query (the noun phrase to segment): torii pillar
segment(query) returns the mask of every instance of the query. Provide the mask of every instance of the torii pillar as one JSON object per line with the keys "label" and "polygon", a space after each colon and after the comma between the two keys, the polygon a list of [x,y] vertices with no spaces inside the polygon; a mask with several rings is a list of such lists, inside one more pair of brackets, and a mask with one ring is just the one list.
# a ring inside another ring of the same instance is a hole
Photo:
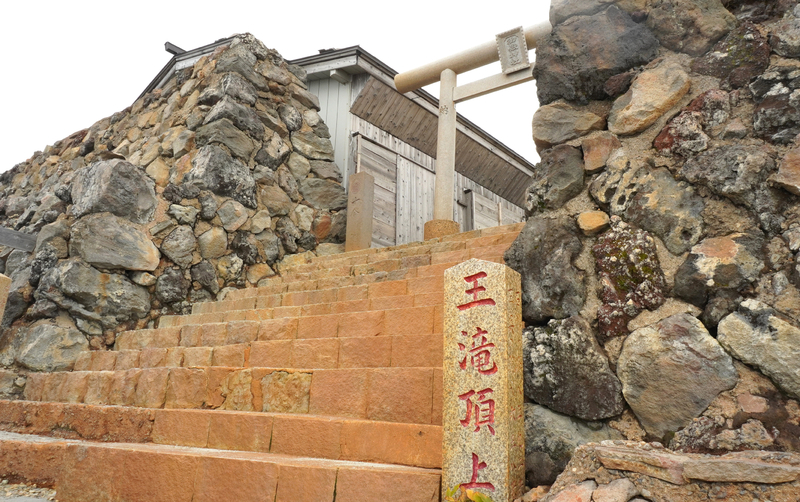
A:
{"label": "torii pillar", "polygon": [[[434,199],[434,219],[425,223],[423,236],[426,240],[459,232],[459,225],[454,219],[454,195],[453,191],[455,167],[457,118],[455,104],[499,90],[532,80],[533,78],[528,57],[528,48],[535,48],[538,42],[552,30],[550,24],[546,22],[524,30],[520,27],[497,35],[495,40],[460,53],[395,76],[395,86],[399,93],[407,93],[436,82],[440,81],[439,113],[436,162],[436,175]],[[494,62],[501,60],[502,73],[457,87],[457,75]]]}

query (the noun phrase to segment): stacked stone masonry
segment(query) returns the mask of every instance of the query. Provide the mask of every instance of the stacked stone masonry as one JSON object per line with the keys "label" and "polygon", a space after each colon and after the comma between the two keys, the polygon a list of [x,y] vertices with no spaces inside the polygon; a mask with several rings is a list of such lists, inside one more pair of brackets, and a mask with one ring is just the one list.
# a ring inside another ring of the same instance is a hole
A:
{"label": "stacked stone masonry", "polygon": [[[0,476],[56,487],[59,500],[224,500],[233,493],[242,500],[321,501],[390,499],[411,502],[440,500],[442,449],[442,356],[443,270],[472,257],[502,263],[502,254],[517,236],[522,224],[460,234],[423,243],[322,256],[305,253],[281,261],[281,273],[256,287],[229,291],[223,300],[196,304],[191,314],[160,317],[158,328],[121,331],[112,350],[82,351],[70,371],[29,372],[23,400],[0,402]],[[136,473],[86,487],[73,480],[105,462],[117,462]],[[259,484],[249,483],[249,476],[259,476]]]}
{"label": "stacked stone masonry", "polygon": [[[522,274],[525,357],[528,486],[554,485],[529,492],[522,500],[597,501],[795,500],[799,492],[797,467],[800,448],[800,353],[800,203],[796,161],[799,144],[796,97],[800,8],[795,0],[604,0],[600,1],[552,0],[550,16],[554,31],[537,47],[537,92],[541,106],[533,116],[533,137],[542,158],[528,192],[526,225],[504,259]],[[606,461],[605,447],[618,452],[619,462]]]}

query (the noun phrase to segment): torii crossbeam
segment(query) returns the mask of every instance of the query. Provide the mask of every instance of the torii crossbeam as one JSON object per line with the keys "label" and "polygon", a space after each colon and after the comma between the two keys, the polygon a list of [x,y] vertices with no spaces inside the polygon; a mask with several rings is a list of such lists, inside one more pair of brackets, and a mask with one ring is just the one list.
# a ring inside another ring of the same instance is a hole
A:
{"label": "torii crossbeam", "polygon": [[[395,76],[395,86],[399,93],[407,93],[436,82],[440,81],[439,112],[436,163],[436,175],[434,201],[434,219],[425,223],[424,236],[425,240],[459,232],[458,222],[453,221],[453,191],[455,164],[456,130],[456,117],[455,104],[534,79],[528,57],[528,50],[536,47],[539,41],[551,31],[550,23],[546,22],[526,29],[519,27],[497,35],[496,40]],[[501,60],[502,73],[457,87],[457,75],[492,63]]]}

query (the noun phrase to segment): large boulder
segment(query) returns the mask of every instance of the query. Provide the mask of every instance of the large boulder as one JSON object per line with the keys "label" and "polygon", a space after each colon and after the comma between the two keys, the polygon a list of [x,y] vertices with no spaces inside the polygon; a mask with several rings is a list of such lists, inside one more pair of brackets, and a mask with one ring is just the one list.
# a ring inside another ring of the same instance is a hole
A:
{"label": "large boulder", "polygon": [[734,387],[739,379],[731,358],[708,332],[700,321],[688,314],[678,314],[667,318],[654,325],[639,329],[630,334],[625,342],[617,364],[617,373],[623,386],[623,393],[627,402],[647,432],[657,438],[662,438],[667,432],[674,432],[688,425],[695,418],[700,415],[719,394]]}
{"label": "large boulder", "polygon": [[564,320],[551,320],[546,327],[528,327],[523,333],[523,351],[524,389],[526,397],[555,411],[586,420],[596,420],[608,418],[621,414],[624,408],[620,382],[609,366],[608,360],[598,343],[590,324],[579,316],[574,316]]}
{"label": "large boulder", "polygon": [[566,216],[552,218],[536,216],[529,219],[517,238],[504,255],[505,263],[521,275],[522,291],[522,317],[528,323],[541,323],[551,318],[562,319],[577,314],[583,306],[586,296],[584,281],[586,274],[575,266],[574,262],[583,247],[573,219]]}
{"label": "large boulder", "polygon": [[567,145],[560,145],[543,153],[541,162],[536,166],[531,184],[527,189],[526,206],[526,215],[531,215],[547,210],[557,209],[576,196],[582,191],[584,184],[584,168],[583,155],[580,149]]}
{"label": "large boulder", "polygon": [[554,412],[543,406],[525,402],[525,443],[526,465],[526,481],[529,486],[551,485],[566,466],[578,446],[587,443],[596,443],[606,440],[619,440],[624,439],[620,433],[600,422],[587,422]]}
{"label": "large boulder", "polygon": [[590,194],[602,207],[608,207],[612,215],[617,215],[629,222],[661,238],[668,250],[674,254],[679,255],[689,250],[702,236],[704,225],[702,214],[705,206],[702,198],[697,195],[692,187],[676,181],[666,168],[653,169],[643,164],[630,160],[619,150],[608,162],[607,169],[596,178],[590,186]]}
{"label": "large boulder", "polygon": [[264,134],[265,128],[263,124],[253,108],[239,103],[225,95],[220,101],[216,103],[208,113],[202,124],[206,125],[220,119],[228,119],[239,129],[244,131],[256,140],[261,140]]}
{"label": "large boulder", "polygon": [[719,78],[729,85],[736,88],[747,86],[753,78],[761,74],[769,66],[770,48],[768,41],[752,23],[744,23],[721,40],[707,54],[693,62],[692,70],[700,74],[709,75]]}
{"label": "large boulder", "polygon": [[714,43],[724,36],[736,26],[736,18],[725,8],[720,0],[649,0],[648,5],[648,16],[646,24],[664,46],[672,50],[686,53],[695,56],[702,55],[710,49]]}
{"label": "large boulder", "polygon": [[657,55],[658,42],[645,25],[635,23],[628,14],[614,5],[602,11],[591,15],[574,16],[554,27],[552,33],[537,47],[536,62],[534,74],[537,80],[537,92],[540,105],[546,105],[561,98],[575,102],[585,103],[590,100],[608,98],[603,86],[609,78],[650,61]]}
{"label": "large boulder", "polygon": [[233,198],[247,207],[255,209],[257,205],[255,189],[256,185],[250,171],[247,166],[232,157],[226,152],[216,145],[209,145],[202,148],[191,162],[193,166],[184,179],[185,183],[192,184],[202,190],[209,190],[218,195]]}
{"label": "large boulder", "polygon": [[532,121],[532,137],[539,152],[565,142],[585,135],[592,131],[603,129],[606,124],[605,119],[587,110],[583,110],[564,102],[560,101],[548,105],[540,106],[534,114]]}
{"label": "large boulder", "polygon": [[314,178],[308,178],[301,183],[298,190],[303,197],[313,208],[323,210],[339,210],[344,209],[347,205],[347,195],[343,186],[338,183],[324,179]]}
{"label": "large boulder", "polygon": [[35,323],[26,329],[21,339],[20,349],[16,359],[18,363],[33,371],[43,371],[50,372],[71,370],[80,353],[90,350],[87,339],[75,326],[68,316],[62,316],[55,320],[43,320]]}
{"label": "large boulder", "polygon": [[718,326],[718,342],[735,357],[747,364],[756,367],[766,375],[782,390],[795,399],[800,399],[800,327],[795,323],[789,321],[767,305],[756,300],[748,299],[741,303],[738,311],[722,319]]}
{"label": "large boulder", "polygon": [[135,225],[124,219],[108,213],[86,215],[73,224],[70,234],[69,251],[72,256],[79,256],[85,261],[99,268],[153,271],[159,266],[160,253],[149,237]]}
{"label": "large boulder", "polygon": [[248,161],[253,153],[257,145],[247,134],[235,126],[233,122],[227,118],[222,118],[204,125],[198,128],[196,134],[196,141],[199,146],[215,145],[218,144],[226,146],[234,156],[243,161]]}
{"label": "large boulder", "polygon": [[637,76],[626,93],[615,100],[608,119],[608,130],[618,135],[631,135],[641,132],[653,124],[666,112],[675,105],[690,90],[691,82],[689,77],[679,64],[671,61],[666,61],[656,67],[646,70]]}
{"label": "large boulder", "polygon": [[725,236],[706,239],[694,247],[676,273],[675,279],[674,294],[702,308],[710,298],[722,290],[736,291],[755,282],[765,265],[762,248],[764,244],[763,236],[756,234],[746,234],[738,233]]}
{"label": "large boulder", "polygon": [[753,127],[757,136],[764,138],[775,143],[784,144],[792,143],[800,131],[800,101],[796,92],[800,87],[800,81],[796,77],[799,66],[795,64],[787,64],[784,59],[780,64],[772,65],[751,83],[749,87],[757,104],[755,110],[753,118]]}
{"label": "large boulder", "polygon": [[73,316],[100,323],[107,328],[117,327],[120,323],[145,317],[150,312],[150,295],[145,287],[136,285],[123,275],[103,273],[77,259],[63,260],[43,275],[35,294],[37,300],[42,298],[52,301],[62,308],[69,311]]}
{"label": "large boulder", "polygon": [[759,146],[733,145],[713,148],[687,161],[680,170],[680,175],[692,183],[705,186],[713,192],[749,209],[758,217],[765,231],[779,232],[784,218],[781,213],[786,193],[771,187],[766,181],[776,169],[776,164],[769,154],[768,150]]}
{"label": "large boulder", "polygon": [[151,220],[157,205],[154,184],[140,168],[124,160],[114,159],[106,161],[100,161],[78,171],[72,184],[71,197],[73,203],[71,211],[76,218],[90,213],[108,212],[139,224],[146,223]]}
{"label": "large boulder", "polygon": [[664,303],[667,292],[667,282],[660,265],[654,239],[646,232],[625,223],[615,215],[611,220],[611,229],[600,236],[592,249],[596,264],[600,286],[600,298],[603,304],[598,310],[598,322],[601,335],[605,338],[627,334],[627,323],[645,309],[653,310]]}

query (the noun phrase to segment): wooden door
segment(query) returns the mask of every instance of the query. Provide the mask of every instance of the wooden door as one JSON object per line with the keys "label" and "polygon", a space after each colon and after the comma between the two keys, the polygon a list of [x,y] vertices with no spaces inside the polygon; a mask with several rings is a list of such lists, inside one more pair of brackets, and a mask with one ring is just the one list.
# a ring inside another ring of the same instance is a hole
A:
{"label": "wooden door", "polygon": [[383,247],[396,245],[396,234],[397,155],[389,150],[359,136],[357,150],[357,172],[367,172],[375,179],[374,194],[373,229],[372,240],[373,247]]}

